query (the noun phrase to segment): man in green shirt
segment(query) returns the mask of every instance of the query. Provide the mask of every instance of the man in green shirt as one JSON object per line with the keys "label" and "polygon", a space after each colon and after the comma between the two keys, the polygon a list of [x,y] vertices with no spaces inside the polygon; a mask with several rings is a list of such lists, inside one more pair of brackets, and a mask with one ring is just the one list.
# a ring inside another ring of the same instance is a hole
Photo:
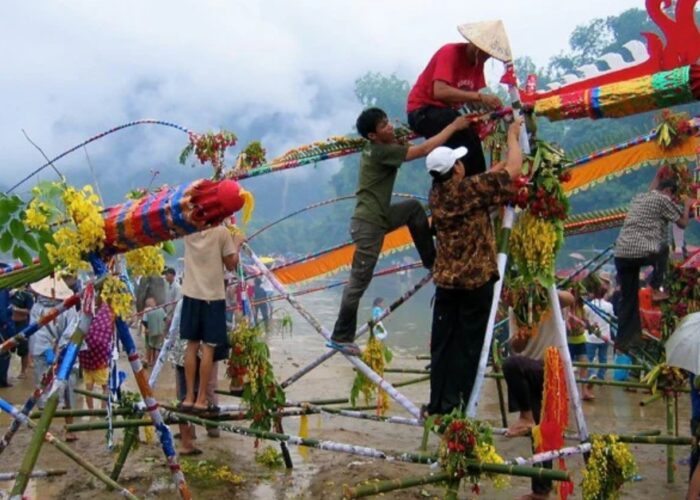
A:
{"label": "man in green shirt", "polygon": [[369,142],[362,152],[359,172],[356,208],[350,224],[350,233],[356,248],[353,258],[349,281],[344,290],[340,310],[331,339],[327,345],[349,355],[360,355],[360,350],[354,342],[357,323],[357,311],[360,299],[370,282],[386,234],[402,226],[407,225],[424,266],[431,270],[435,257],[435,250],[428,221],[421,204],[416,200],[409,200],[391,205],[392,192],[398,169],[404,162],[423,157],[442,144],[456,131],[467,128],[471,122],[467,116],[459,116],[441,132],[417,146],[399,144],[385,112],[378,108],[369,108],[362,112],[356,122],[357,131]]}

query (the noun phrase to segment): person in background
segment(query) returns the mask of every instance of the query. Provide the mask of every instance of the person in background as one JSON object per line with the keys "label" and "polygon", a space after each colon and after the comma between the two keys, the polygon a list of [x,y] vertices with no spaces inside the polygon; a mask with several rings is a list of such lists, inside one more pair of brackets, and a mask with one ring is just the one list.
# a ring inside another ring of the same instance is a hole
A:
{"label": "person in background", "polygon": [[687,198],[682,208],[673,201],[678,192],[678,185],[674,179],[660,180],[658,171],[647,192],[637,195],[631,201],[628,212],[615,244],[615,265],[621,286],[621,297],[618,316],[619,326],[616,341],[616,348],[627,351],[641,340],[642,329],[639,308],[639,274],[641,267],[650,265],[654,268],[650,282],[653,289],[653,299],[660,300],[667,298],[668,294],[663,288],[669,253],[668,236],[669,223],[674,223],[681,228],[685,228],[689,224],[691,208],[695,200],[691,198]]}
{"label": "person in background", "polygon": [[[185,368],[185,353],[187,346],[187,340],[180,338],[179,320],[183,303],[179,300],[173,313],[173,320],[170,326],[170,330],[177,329],[173,345],[168,354],[168,358],[175,370],[175,383],[177,400],[181,403],[185,399],[187,390]],[[194,441],[196,439],[195,425],[188,422],[179,422],[179,434],[175,434],[174,438],[179,438],[181,442],[181,448],[178,453],[183,456],[193,456],[200,455],[204,452],[195,446]],[[195,395],[199,387],[198,373],[197,372],[195,382]]]}
{"label": "person in background", "polygon": [[[601,279],[592,292],[592,296],[591,305],[586,304],[584,307],[584,313],[590,327],[586,332],[586,346],[588,361],[591,363],[608,364],[608,356],[609,344],[612,343],[610,325],[607,320],[600,316],[597,311],[604,313],[609,318],[614,318],[613,305],[604,298],[607,294],[609,284],[606,285]],[[597,378],[601,380],[605,380],[606,368],[598,368],[598,371],[591,369],[589,378]],[[592,386],[588,384],[588,389],[592,394]]]}
{"label": "person in background", "polygon": [[506,160],[496,165],[488,172],[472,176],[466,176],[467,167],[463,163],[467,150],[462,147],[454,150],[446,147],[438,147],[429,154],[426,160],[426,166],[433,180],[429,195],[429,202],[436,239],[437,254],[432,272],[436,287],[431,328],[431,364],[430,401],[422,414],[446,414],[468,402],[472,391],[486,330],[493,294],[494,284],[499,278],[496,256],[496,242],[489,212],[509,200],[512,194],[512,181],[521,175],[523,159],[518,137],[523,119],[518,119],[510,125],[507,133],[508,149]]}
{"label": "person in background", "polygon": [[[567,339],[568,347],[572,363],[578,362],[585,363],[587,360],[586,332],[591,330],[592,328],[584,312],[583,291],[579,288],[574,291],[575,300],[573,306],[566,311]],[[584,401],[592,401],[596,398],[591,389],[589,384],[582,384],[581,394]],[[587,368],[576,368],[576,372],[579,374],[581,379],[586,379],[588,372]]]}
{"label": "person in background", "polygon": [[[95,385],[100,386],[103,394],[108,395],[109,365],[112,352],[112,341],[114,334],[114,316],[111,309],[107,303],[102,302],[98,295],[96,299],[97,310],[84,340],[85,349],[79,351],[78,355],[86,390],[92,392]],[[85,395],[85,401],[88,408],[93,409],[93,398]],[[107,401],[101,400],[101,407],[106,409]]]}
{"label": "person in background", "polygon": [[[14,323],[15,332],[19,332],[24,328],[29,325],[29,319],[31,310],[34,304],[34,297],[26,286],[17,290],[13,293],[10,300],[12,305],[12,320]],[[21,379],[26,378],[28,369],[30,364],[29,349],[29,341],[25,339],[18,342],[16,349],[16,354],[20,357],[21,363],[20,373],[16,378]]]}
{"label": "person in background", "polygon": [[165,287],[165,304],[170,304],[165,307],[166,318],[165,316],[166,324],[166,331],[168,331],[170,324],[172,320],[176,302],[180,300],[182,296],[181,288],[176,279],[176,272],[174,268],[169,267],[164,271]]}
{"label": "person in background", "polygon": [[[8,340],[15,335],[14,324],[12,317],[10,290],[6,289],[0,289],[0,343]],[[12,387],[8,380],[11,357],[11,352],[0,353],[0,388],[7,388]],[[0,267],[3,271],[13,269],[5,263],[0,263]]]}
{"label": "person in background", "polygon": [[146,306],[145,303],[148,297],[152,297],[156,300],[156,305],[161,305],[165,303],[166,295],[166,281],[162,276],[156,275],[151,276],[141,276],[136,287],[135,299],[136,297],[136,308],[137,312],[142,312]]}
{"label": "person in background", "polygon": [[153,366],[160,350],[163,344],[166,327],[166,316],[163,307],[156,307],[156,299],[153,297],[148,297],[145,302],[145,306],[148,311],[144,316],[143,324],[146,328],[146,340],[147,354],[146,361],[149,366]]}
{"label": "person in background", "polygon": [[[380,297],[376,297],[373,302],[372,315],[372,320],[375,321],[384,313],[384,299]],[[380,340],[384,340],[388,336],[388,332],[381,321],[374,324],[374,333],[376,337]]]}
{"label": "person in background", "polygon": [[[53,321],[45,325],[32,335],[33,341],[30,345],[30,351],[34,364],[34,381],[36,389],[41,387],[44,374],[59,360],[64,347],[69,343],[70,339],[78,324],[79,314],[75,308],[70,308],[61,314]],[[74,293],[62,281],[51,277],[47,277],[30,285],[31,290],[37,295],[37,299],[31,311],[30,322],[35,323],[44,315]],[[59,394],[59,404],[65,409],[77,408],[74,390],[77,377],[77,363],[68,375],[65,387]],[[71,432],[65,431],[65,440],[69,442],[77,440],[77,436]],[[46,392],[38,402],[39,409],[43,409],[46,398]],[[64,421],[68,424],[73,422],[73,417],[66,417]]]}
{"label": "person in background", "polygon": [[424,156],[443,143],[456,131],[466,128],[470,122],[467,117],[455,117],[440,133],[418,145],[407,145],[399,144],[392,125],[384,111],[378,108],[368,108],[361,113],[356,122],[356,127],[361,136],[368,141],[361,154],[355,210],[350,223],[350,232],[355,248],[348,284],[344,288],[338,315],[328,346],[347,355],[359,356],[361,351],[354,341],[357,327],[357,313],[360,300],[370,283],[386,233],[407,225],[424,267],[431,270],[435,257],[435,250],[429,224],[424,209],[417,200],[408,200],[391,204],[393,186],[401,164]]}
{"label": "person in background", "polygon": [[252,301],[254,304],[254,318],[256,325],[258,322],[258,312],[261,315],[265,332],[269,333],[269,305],[267,301],[268,296],[267,292],[262,285],[262,280],[260,276],[258,276],[254,279],[253,286],[253,294]]}
{"label": "person in background", "polygon": [[[539,325],[538,333],[529,338],[519,336],[513,313],[509,311],[510,346],[513,353],[503,361],[502,368],[507,387],[509,412],[519,411],[519,419],[510,425],[506,432],[506,437],[515,437],[529,435],[532,428],[540,422],[544,385],[544,358],[547,347],[556,347],[561,351],[566,348],[558,336],[555,315],[551,314]],[[531,483],[532,493],[521,498],[529,500],[540,500],[548,498],[552,488],[551,481],[534,478]],[[570,292],[559,290],[558,294],[562,314],[575,303],[575,298]],[[544,462],[543,467],[551,468],[551,462]]]}

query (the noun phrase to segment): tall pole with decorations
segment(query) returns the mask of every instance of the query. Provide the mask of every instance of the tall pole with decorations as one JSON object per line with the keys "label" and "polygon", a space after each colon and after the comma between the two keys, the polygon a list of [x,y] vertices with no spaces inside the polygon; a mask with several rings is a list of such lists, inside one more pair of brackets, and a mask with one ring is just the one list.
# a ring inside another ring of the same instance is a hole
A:
{"label": "tall pole with decorations", "polygon": [[[507,85],[514,115],[517,119],[521,115],[522,105],[512,55],[503,23],[499,21],[492,21],[485,31],[484,23],[462,25],[458,29],[465,38],[489,54],[505,63],[506,71],[500,82]],[[503,286],[508,255],[510,238],[515,215],[513,205],[504,208],[497,260],[499,279],[494,287],[494,293],[485,336],[476,376],[467,407],[467,415],[471,418],[475,417],[482,390],[487,363],[493,337],[496,316]],[[561,311],[557,289],[552,275],[551,279],[545,279],[548,302],[554,316],[560,353],[562,355],[567,387],[573,407],[581,441],[588,440],[588,432],[575,379],[574,370],[567,346],[566,328]],[[553,199],[549,207],[528,207],[532,214],[555,219],[565,217],[566,205],[559,195],[559,200]],[[559,152],[539,144],[529,172],[531,177],[547,157],[553,162],[562,157]],[[530,155],[531,149],[530,140],[534,141],[535,129],[534,122],[526,119],[526,126],[520,130],[520,145],[525,155]],[[560,188],[551,188],[552,194],[561,195]],[[554,263],[552,259],[544,268],[551,268],[553,273]],[[550,243],[555,249],[558,245],[554,237]],[[527,82],[529,87],[535,85],[534,80]],[[526,245],[534,245],[535,241],[527,241]],[[542,197],[548,195],[543,189]],[[523,269],[519,269],[521,274],[526,274]]]}
{"label": "tall pole with decorations", "polygon": [[[508,255],[509,240],[514,218],[514,209],[512,205],[507,205],[504,209],[502,218],[497,259],[499,278],[494,287],[492,303],[487,323],[486,332],[475,379],[467,407],[467,416],[475,419],[485,377],[486,367],[493,338],[496,316],[503,286]],[[488,31],[491,35],[489,40],[484,40],[484,44],[479,43],[487,23],[477,23],[458,26],[458,30],[469,41],[488,53],[506,64],[506,72],[501,82],[509,84],[509,95],[511,100],[514,118],[518,118],[521,114],[521,105],[512,63],[512,56],[507,37],[502,21],[488,22]],[[520,138],[520,144],[524,154],[529,154],[530,150],[526,127],[521,127]],[[495,39],[499,39],[499,43],[494,43]]]}

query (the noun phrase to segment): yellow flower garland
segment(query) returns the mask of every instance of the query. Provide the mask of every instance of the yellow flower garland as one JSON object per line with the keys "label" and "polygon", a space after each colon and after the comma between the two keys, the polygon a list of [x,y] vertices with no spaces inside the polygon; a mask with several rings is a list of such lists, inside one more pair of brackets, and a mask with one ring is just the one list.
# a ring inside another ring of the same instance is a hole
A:
{"label": "yellow flower garland", "polygon": [[584,500],[614,500],[620,497],[620,489],[624,483],[632,478],[636,471],[636,465],[635,460],[628,447],[624,443],[620,443],[616,435],[596,436],[592,439],[591,453],[586,468],[583,472],[583,480],[582,487]]}
{"label": "yellow flower garland", "polygon": [[165,267],[165,260],[162,253],[162,245],[157,245],[147,246],[130,251],[125,254],[126,264],[132,277],[160,275]]}
{"label": "yellow flower garland", "polygon": [[110,275],[105,280],[102,286],[101,297],[111,308],[114,314],[122,318],[128,317],[132,311],[132,295],[129,293],[125,283],[118,278]]}
{"label": "yellow flower garland", "polygon": [[[98,198],[93,192],[92,187],[88,185],[79,190],[72,187],[66,187],[63,192],[62,197],[69,223],[56,231],[53,236],[55,244],[50,243],[46,245],[48,257],[51,263],[72,273],[80,269],[89,269],[88,264],[82,259],[86,254],[101,249],[105,241],[104,221],[100,213],[101,209]],[[35,229],[48,228],[48,216],[49,210],[47,205],[35,199],[31,202],[29,207],[25,213],[27,224]]]}

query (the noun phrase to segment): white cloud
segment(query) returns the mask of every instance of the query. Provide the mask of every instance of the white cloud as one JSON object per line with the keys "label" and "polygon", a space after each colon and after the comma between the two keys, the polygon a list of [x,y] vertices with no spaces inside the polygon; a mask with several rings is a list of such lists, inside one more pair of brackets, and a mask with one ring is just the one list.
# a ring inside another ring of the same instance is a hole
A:
{"label": "white cloud", "polygon": [[[163,0],[107,2],[46,0],[33,2],[6,2],[0,20],[1,67],[0,90],[4,106],[0,130],[4,181],[7,185],[43,162],[21,134],[22,127],[52,156],[100,131],[136,118],[153,117],[180,123],[196,130],[244,127],[263,116],[278,116],[285,121],[285,137],[276,129],[264,139],[270,153],[276,154],[291,146],[347,131],[359,107],[352,92],[354,80],[369,70],[396,74],[412,82],[435,50],[443,43],[460,40],[455,25],[466,21],[501,18],[506,23],[515,55],[530,55],[539,65],[566,47],[570,30],[592,18],[617,14],[630,7],[643,7],[642,0],[591,1],[585,2],[502,0],[497,2],[404,0],[400,1],[355,0],[351,2],[307,0],[293,1],[274,0],[255,2],[212,0],[186,1]],[[134,149],[123,161],[131,171],[175,158],[185,137],[165,130],[133,133]],[[97,164],[116,154],[113,140],[107,139],[90,146],[90,155]],[[315,82],[335,92],[333,109],[313,109],[313,101],[320,91]],[[76,154],[59,165],[68,170],[86,168],[84,154]]]}

